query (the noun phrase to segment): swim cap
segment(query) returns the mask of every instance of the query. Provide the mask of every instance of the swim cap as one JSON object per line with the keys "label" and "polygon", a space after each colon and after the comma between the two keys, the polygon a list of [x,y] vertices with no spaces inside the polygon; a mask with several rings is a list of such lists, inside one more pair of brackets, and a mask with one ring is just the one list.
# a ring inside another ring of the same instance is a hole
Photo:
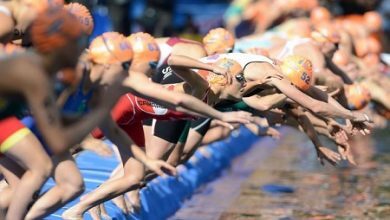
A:
{"label": "swim cap", "polygon": [[62,0],[22,0],[22,4],[23,3],[30,7],[39,12],[42,12],[50,8],[57,7],[61,7],[64,5],[64,1]]}
{"label": "swim cap", "polygon": [[313,70],[311,61],[301,56],[296,55],[292,55],[285,58],[280,66],[283,74],[287,76],[288,79],[298,88],[302,90],[306,90],[310,87],[313,76]]}
{"label": "swim cap", "polygon": [[317,7],[313,9],[310,14],[310,19],[313,24],[317,24],[323,22],[328,22],[330,21],[332,16],[328,9],[327,9],[324,7]]}
{"label": "swim cap", "polygon": [[219,53],[226,53],[232,50],[234,46],[235,40],[234,36],[224,28],[217,28],[209,31],[209,32],[203,39],[203,41],[204,47],[208,55],[211,55]]}
{"label": "swim cap", "polygon": [[369,49],[368,45],[367,40],[366,38],[358,38],[360,39],[356,39],[354,43],[354,46],[356,54],[358,57],[362,57],[369,53]]}
{"label": "swim cap", "polygon": [[311,36],[313,39],[319,42],[329,42],[336,43],[340,42],[341,37],[337,30],[333,24],[329,22],[324,22],[317,25],[316,26],[314,31],[312,31]]}
{"label": "swim cap", "polygon": [[141,32],[136,33],[132,34],[128,37],[127,38],[132,48],[134,54],[133,57],[134,62],[137,62],[138,60],[143,61],[149,62],[149,63],[153,62],[157,64],[160,58],[160,50],[157,43],[154,38],[150,34]]}
{"label": "swim cap", "polygon": [[133,57],[133,54],[131,46],[126,37],[119,33],[115,32],[106,32],[99,36],[94,39],[91,43],[89,49],[89,59],[94,62],[98,64],[116,64],[131,61]]}
{"label": "swim cap", "polygon": [[65,6],[65,8],[71,13],[76,16],[76,17],[79,21],[82,27],[86,34],[90,35],[92,33],[94,26],[94,22],[89,10],[83,5],[78,3],[71,3]]}
{"label": "swim cap", "polygon": [[349,109],[354,110],[358,110],[362,109],[370,102],[371,98],[369,91],[364,87],[358,84],[354,84],[352,85],[345,85],[345,93],[348,103]]}
{"label": "swim cap", "polygon": [[316,0],[288,0],[284,3],[286,4],[288,9],[292,10],[296,9],[307,10],[305,11],[311,10],[317,6],[318,6],[318,1]]}
{"label": "swim cap", "polygon": [[373,11],[369,11],[369,12],[364,13],[363,17],[364,19],[365,26],[371,30],[369,31],[376,32],[380,30],[381,30],[382,26],[382,19],[381,15],[377,12]]}
{"label": "swim cap", "polygon": [[[231,76],[235,76],[238,74],[242,73],[243,68],[242,67],[237,61],[230,59],[226,58],[222,58],[213,63],[213,66],[217,66],[228,70],[229,74],[233,75]],[[226,76],[216,74],[210,71],[200,70],[198,73],[211,84],[215,84],[223,86],[227,84],[227,80]]]}
{"label": "swim cap", "polygon": [[56,7],[58,8],[51,8],[45,11],[38,16],[33,22],[31,28],[31,36],[33,44],[36,49],[42,53],[48,53],[55,49],[60,48],[65,46],[69,43],[75,40],[83,35],[82,27],[74,16],[64,9]]}
{"label": "swim cap", "polygon": [[332,58],[332,60],[336,65],[340,66],[344,66],[348,65],[348,64],[350,61],[350,57],[348,53],[342,50],[337,50],[339,51],[336,51]]}

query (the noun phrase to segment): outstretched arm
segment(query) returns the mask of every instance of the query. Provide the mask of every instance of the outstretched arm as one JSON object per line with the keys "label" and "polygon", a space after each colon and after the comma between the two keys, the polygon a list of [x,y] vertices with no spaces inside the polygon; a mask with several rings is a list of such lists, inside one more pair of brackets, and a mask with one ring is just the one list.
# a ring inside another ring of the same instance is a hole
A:
{"label": "outstretched arm", "polygon": [[[217,66],[213,66],[212,64],[204,63],[198,60],[194,59],[190,57],[179,55],[171,55],[168,60],[168,64],[172,69],[176,75],[177,74],[180,77],[185,81],[191,85],[199,85],[199,83],[202,83],[208,86],[208,82],[204,79],[197,73],[190,70],[193,69],[204,70],[216,73],[217,74],[224,75],[228,77],[227,72],[227,70]],[[232,80],[228,78],[229,82]]]}
{"label": "outstretched arm", "polygon": [[335,74],[341,77],[342,78],[344,83],[347,84],[353,84],[353,82],[349,76],[334,63],[331,59],[327,58],[325,58],[327,67]]}
{"label": "outstretched arm", "polygon": [[283,103],[286,99],[285,95],[280,93],[277,93],[265,96],[255,95],[248,97],[243,97],[242,100],[249,106],[259,111],[266,111],[268,110],[276,107]]}
{"label": "outstretched arm", "polygon": [[194,97],[187,94],[176,92],[166,90],[163,86],[152,82],[145,76],[141,73],[135,73],[124,81],[124,86],[126,86],[130,91],[139,96],[175,110],[194,115],[204,117],[209,117],[221,120],[227,122],[231,122],[248,123],[250,120],[250,113],[242,112],[230,112],[223,113],[209,106],[200,100]]}
{"label": "outstretched arm", "polygon": [[[336,104],[342,107],[340,108],[335,106],[325,101],[320,101],[311,97],[294,87],[288,80],[284,79],[280,80],[281,79],[272,78],[269,83],[273,85],[277,88],[288,97],[302,106],[316,114],[320,116],[327,117],[339,117],[349,119],[355,119],[355,118],[352,112],[344,108],[340,104]],[[330,102],[334,101],[330,97]]]}
{"label": "outstretched arm", "polygon": [[298,122],[310,139],[314,145],[317,153],[317,156],[323,166],[324,164],[324,159],[326,160],[333,165],[337,165],[337,161],[341,161],[341,156],[337,153],[324,147],[320,141],[316,132],[308,117],[307,117],[303,111],[296,109],[292,109],[288,111]]}

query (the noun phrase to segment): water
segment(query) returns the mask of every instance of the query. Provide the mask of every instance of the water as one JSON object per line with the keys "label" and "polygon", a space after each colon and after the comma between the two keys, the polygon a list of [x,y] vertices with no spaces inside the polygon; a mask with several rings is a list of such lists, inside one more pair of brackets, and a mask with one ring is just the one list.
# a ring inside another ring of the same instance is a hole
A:
{"label": "water", "polygon": [[[219,219],[390,219],[390,166],[387,166],[390,162],[390,142],[389,127],[385,130],[375,131],[371,137],[357,137],[352,140],[352,144],[359,166],[353,167],[343,164],[335,168],[329,165],[324,167],[320,166],[316,160],[314,152],[306,138],[294,131],[284,139],[270,160],[259,166],[243,188],[240,196],[232,205],[231,210],[227,210]],[[269,183],[282,184],[296,189],[294,193],[275,196],[260,191],[255,187],[263,185]]]}
{"label": "water", "polygon": [[[180,219],[305,219],[390,219],[390,126],[384,130],[376,131],[369,137],[357,137],[352,140],[352,145],[358,166],[353,167],[343,163],[336,167],[330,165],[322,166],[317,160],[313,147],[304,135],[293,130],[289,130],[273,150],[264,159],[259,160],[246,180],[241,183],[239,195],[235,195],[231,201],[222,201],[229,204],[222,211],[214,212],[209,214],[204,212],[204,208],[198,210],[192,206],[192,211],[180,215]],[[288,193],[273,193],[265,192],[263,187],[269,185],[283,186],[294,190]],[[203,197],[201,207],[215,207],[215,202],[208,204],[207,194]],[[253,157],[252,153],[248,154],[248,158]],[[214,187],[223,187],[223,184]],[[258,147],[268,147],[266,146],[254,146]]]}

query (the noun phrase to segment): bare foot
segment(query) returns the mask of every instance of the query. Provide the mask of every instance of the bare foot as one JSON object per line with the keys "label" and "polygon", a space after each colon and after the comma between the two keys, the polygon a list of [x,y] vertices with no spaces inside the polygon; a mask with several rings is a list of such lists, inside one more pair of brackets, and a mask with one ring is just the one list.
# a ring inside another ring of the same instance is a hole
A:
{"label": "bare foot", "polygon": [[104,220],[112,220],[112,219],[109,215],[105,207],[104,203],[103,203],[99,205],[101,212],[101,219]]}
{"label": "bare foot", "polygon": [[128,214],[129,212],[128,208],[127,210],[127,205],[125,199],[123,195],[119,195],[121,196],[116,197],[111,200],[123,213]]}
{"label": "bare foot", "polygon": [[93,220],[101,220],[101,213],[100,206],[97,206],[93,207],[88,211],[90,215]]}
{"label": "bare foot", "polygon": [[128,193],[127,194],[126,200],[127,208],[131,213],[135,213],[139,212],[141,208],[139,194],[139,190],[135,190]]}
{"label": "bare foot", "polygon": [[78,210],[76,206],[74,206],[72,207],[67,210],[62,214],[62,218],[65,220],[83,220],[83,213]]}

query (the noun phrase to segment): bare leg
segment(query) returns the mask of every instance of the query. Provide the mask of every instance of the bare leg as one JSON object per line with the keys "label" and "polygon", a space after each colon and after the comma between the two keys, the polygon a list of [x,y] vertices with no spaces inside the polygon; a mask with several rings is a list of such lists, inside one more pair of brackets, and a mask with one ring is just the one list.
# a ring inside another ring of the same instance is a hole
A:
{"label": "bare leg", "polygon": [[14,192],[12,198],[6,217],[6,219],[13,220],[23,219],[26,213],[28,206],[33,199],[33,195],[37,192],[49,176],[52,169],[52,162],[35,136],[31,133],[17,143],[6,152],[6,156],[10,158],[26,169],[26,170]]}
{"label": "bare leg", "polygon": [[144,174],[144,165],[133,158],[130,158],[125,164],[124,169],[125,173],[123,177],[110,181],[106,182],[94,191],[92,192],[76,205],[71,208],[65,212],[62,216],[65,219],[73,219],[77,218],[81,219],[84,212],[91,208],[95,206],[118,196],[128,191],[138,188],[139,183],[142,178]]}
{"label": "bare leg", "polygon": [[181,155],[182,155],[185,143],[179,143],[181,142],[177,143],[174,149],[173,150],[170,154],[167,160],[168,163],[174,166],[177,166],[180,162]]}
{"label": "bare leg", "polygon": [[72,157],[69,152],[64,153],[64,154],[53,157],[54,165],[54,178],[57,184],[52,188],[40,198],[34,204],[27,214],[26,219],[41,219],[58,209],[69,201],[78,196],[84,191],[84,185],[82,177]]}
{"label": "bare leg", "polygon": [[150,141],[153,135],[152,134],[152,126],[144,125],[143,126],[144,132],[145,142],[145,146],[149,146],[150,145]]}
{"label": "bare leg", "polygon": [[202,145],[207,145],[214,142],[224,139],[228,137],[232,131],[230,129],[223,127],[219,126],[209,130],[203,138],[201,144]]}
{"label": "bare leg", "polygon": [[[113,198],[112,201],[118,208],[122,210],[123,213],[128,213],[127,205],[125,200],[123,196],[124,195],[120,195],[120,196]],[[123,167],[120,163],[112,173],[110,179],[107,181],[110,181],[123,177],[124,174]]]}
{"label": "bare leg", "polygon": [[199,133],[192,129],[190,129],[187,140],[184,147],[182,155],[181,160],[182,163],[188,160],[196,150],[203,138]]}
{"label": "bare leg", "polygon": [[20,167],[20,166],[10,159],[4,156],[0,158],[0,172],[4,175],[6,182],[7,185],[0,191],[0,219],[4,219],[5,218],[5,214],[11,201],[13,192],[18,185],[20,181],[20,179],[24,173],[24,169]]}
{"label": "bare leg", "polygon": [[163,139],[156,136],[152,136],[150,143],[146,148],[146,153],[148,156],[149,157],[153,159],[161,159],[168,151],[173,149],[176,144],[177,143],[171,143]]}

